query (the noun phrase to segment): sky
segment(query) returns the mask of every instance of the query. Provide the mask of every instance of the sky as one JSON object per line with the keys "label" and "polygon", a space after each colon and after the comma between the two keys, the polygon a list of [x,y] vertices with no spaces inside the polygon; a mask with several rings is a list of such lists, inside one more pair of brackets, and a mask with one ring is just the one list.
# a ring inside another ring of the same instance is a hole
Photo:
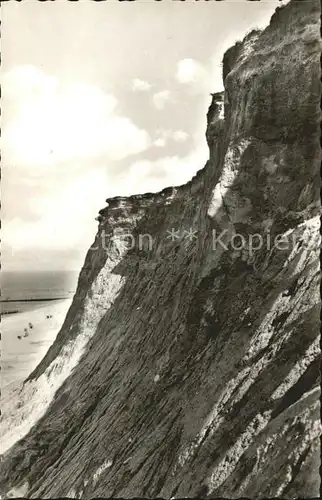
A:
{"label": "sky", "polygon": [[106,1],[97,3],[89,0],[44,2],[36,0],[2,3],[2,217],[2,270],[77,270],[81,268],[87,249],[93,241],[97,228],[96,215],[107,197],[157,191],[167,186],[186,183],[205,163],[209,155],[205,139],[206,113],[211,99],[210,92],[222,91],[221,64],[224,51],[252,29],[265,27],[280,1],[274,0],[253,2],[242,0],[216,2],[212,1],[137,0],[133,2]]}

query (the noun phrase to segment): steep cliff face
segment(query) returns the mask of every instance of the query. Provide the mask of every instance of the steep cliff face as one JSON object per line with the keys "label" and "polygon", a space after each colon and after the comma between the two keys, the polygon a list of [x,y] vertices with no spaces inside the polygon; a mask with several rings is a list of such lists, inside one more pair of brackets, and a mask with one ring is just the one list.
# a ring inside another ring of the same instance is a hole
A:
{"label": "steep cliff face", "polygon": [[[319,119],[320,79],[319,2],[292,2],[276,11],[267,30],[252,33],[225,53],[223,64],[225,93],[215,94],[208,115],[207,141],[210,149],[210,159],[189,184],[158,193],[111,199],[98,216],[98,233],[81,272],[75,297],[59,335],[48,353],[23,386],[20,397],[24,404],[13,406],[4,419],[8,449],[3,458],[0,477],[1,491],[8,496],[20,494],[29,497],[203,497],[315,497],[319,491],[319,338],[319,187]],[[10,428],[15,418],[16,430]]]}

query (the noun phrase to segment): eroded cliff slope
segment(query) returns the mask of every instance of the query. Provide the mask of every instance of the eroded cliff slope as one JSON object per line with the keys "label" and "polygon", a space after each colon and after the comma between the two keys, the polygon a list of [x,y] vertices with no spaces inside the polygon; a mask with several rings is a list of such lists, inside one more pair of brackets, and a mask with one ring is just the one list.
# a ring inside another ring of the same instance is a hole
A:
{"label": "eroded cliff slope", "polygon": [[[20,493],[28,497],[197,497],[313,497],[319,494],[319,310],[320,177],[319,116],[320,80],[319,2],[292,2],[276,11],[264,32],[252,32],[223,55],[225,94],[215,94],[208,113],[207,139],[211,158],[189,184],[158,193],[110,199],[98,218],[98,232],[81,271],[74,301],[55,343],[21,390],[22,404],[3,417],[8,449],[3,458],[0,477],[1,491],[9,496]],[[16,430],[11,429],[15,417]]]}

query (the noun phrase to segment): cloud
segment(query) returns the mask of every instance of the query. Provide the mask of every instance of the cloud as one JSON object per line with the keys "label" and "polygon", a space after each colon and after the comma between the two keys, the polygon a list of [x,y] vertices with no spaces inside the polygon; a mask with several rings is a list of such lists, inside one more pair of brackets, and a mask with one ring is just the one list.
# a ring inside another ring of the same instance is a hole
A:
{"label": "cloud", "polygon": [[46,192],[40,192],[38,197],[32,200],[38,216],[35,220],[22,220],[18,215],[3,224],[3,237],[7,245],[10,245],[14,252],[23,251],[34,248],[38,251],[48,250],[52,252],[56,250],[72,248],[78,245],[83,249],[84,239],[88,245],[94,234],[94,218],[97,212],[104,204],[109,178],[104,168],[99,168],[84,173],[75,179],[64,179],[64,183],[57,182],[52,188],[50,193]]}
{"label": "cloud", "polygon": [[173,141],[181,143],[185,142],[188,138],[189,134],[181,130],[161,129],[160,129],[156,131],[157,139],[154,141],[154,145],[158,147],[165,147],[165,146],[169,140],[173,140]]}
{"label": "cloud", "polygon": [[12,70],[3,78],[3,97],[6,111],[3,123],[3,152],[5,161],[18,165],[47,166],[77,159],[89,159],[102,155],[109,159],[118,160],[145,150],[150,146],[149,136],[146,131],[139,129],[129,118],[118,116],[115,112],[117,105],[116,99],[96,86],[83,83],[63,83],[32,66],[22,66]]}
{"label": "cloud", "polygon": [[151,191],[157,191],[167,186],[185,183],[204,165],[208,155],[207,148],[204,147],[183,157],[175,156],[166,156],[153,161],[145,159],[136,161],[131,164],[126,172],[122,172],[117,176],[111,174],[102,166],[80,173],[76,177],[66,176],[62,184],[60,177],[56,177],[52,183],[50,191],[42,190],[31,200],[36,217],[32,219],[22,219],[23,214],[16,212],[12,218],[3,223],[3,238],[7,247],[11,248],[14,254],[33,251],[37,260],[37,253],[47,252],[52,256],[61,251],[70,251],[77,249],[82,256],[92,241],[95,230],[97,224],[94,219],[99,209],[104,207],[106,197],[118,195],[127,195]]}
{"label": "cloud", "polygon": [[199,62],[195,60],[190,58],[185,58],[187,59],[180,60],[177,65],[177,69],[175,77],[179,82],[183,84],[187,84],[196,83],[204,79],[206,75],[206,73],[203,67]]}
{"label": "cloud", "polygon": [[132,80],[132,89],[134,92],[138,91],[142,91],[142,92],[150,90],[152,86],[149,82],[142,80],[138,78],[136,78]]}
{"label": "cloud", "polygon": [[109,191],[113,190],[113,183],[116,172],[116,165],[122,165],[118,161],[147,149],[151,142],[149,135],[127,117],[117,115],[117,99],[97,86],[80,82],[67,83],[50,76],[33,66],[20,66],[6,73],[3,78],[3,106],[5,111],[2,122],[3,198],[3,238],[5,242],[5,265],[23,268],[25,262],[32,262],[34,267],[58,265],[59,256],[69,266],[68,255],[81,260],[93,239],[97,224],[94,219],[99,209],[103,207]]}
{"label": "cloud", "polygon": [[209,155],[208,149],[205,145],[185,156],[180,157],[176,155],[163,157],[156,160],[141,160],[133,163],[130,167],[126,177],[120,186],[122,190],[122,194],[129,194],[149,192],[156,192],[168,186],[174,186],[183,184],[189,181],[197,171],[205,165]]}
{"label": "cloud", "polygon": [[[72,83],[57,79],[32,66],[14,68],[3,76],[4,109],[3,128],[3,185],[4,197],[3,218],[3,237],[5,244],[5,265],[22,269],[27,265],[31,268],[50,268],[57,266],[81,265],[86,251],[92,242],[98,224],[94,219],[99,209],[104,206],[106,197],[159,190],[168,185],[185,183],[203,163],[194,153],[183,157],[167,155],[165,150],[164,157],[156,160],[144,159],[130,162],[123,160],[130,155],[143,152],[151,145],[150,136],[127,117],[117,115],[117,99],[97,86],[80,82]],[[154,145],[160,148],[166,147],[169,141],[184,142],[189,136],[184,130],[159,129],[154,137]],[[154,93],[153,101],[157,109],[161,109],[173,97],[169,90]]]}
{"label": "cloud", "polygon": [[185,142],[189,136],[189,134],[181,130],[177,130],[173,132],[173,136],[172,136],[175,141],[180,142]]}
{"label": "cloud", "polygon": [[158,138],[154,141],[154,145],[158,147],[165,147],[166,143],[166,141],[164,137],[160,137]]}
{"label": "cloud", "polygon": [[152,98],[153,102],[153,103],[158,110],[160,110],[164,109],[166,103],[170,100],[171,96],[171,92],[168,90],[164,90],[154,94]]}
{"label": "cloud", "polygon": [[37,217],[31,219],[18,212],[15,217],[5,220],[2,225],[3,240],[5,244],[3,251],[3,269],[26,269],[26,265],[31,269],[79,269],[83,263],[86,252],[93,241],[97,226],[95,219],[99,209],[105,205],[105,199],[113,183],[104,167],[99,167],[80,174],[75,178],[64,177],[63,182],[56,179],[56,183],[52,185],[50,191],[39,188],[36,197],[28,199],[28,206],[31,202]]}

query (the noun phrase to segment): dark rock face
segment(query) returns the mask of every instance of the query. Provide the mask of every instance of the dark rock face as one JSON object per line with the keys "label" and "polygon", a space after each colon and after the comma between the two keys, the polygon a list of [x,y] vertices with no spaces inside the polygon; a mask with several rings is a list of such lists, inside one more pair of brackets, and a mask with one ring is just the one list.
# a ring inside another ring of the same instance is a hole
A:
{"label": "dark rock face", "polygon": [[[319,3],[294,1],[276,11],[267,30],[252,33],[224,55],[224,120],[219,110],[221,99],[217,93],[208,115],[207,139],[211,158],[188,184],[159,193],[111,199],[100,213],[98,233],[81,272],[74,301],[54,344],[23,388],[36,392],[38,383],[63,377],[49,407],[31,429],[24,428],[22,439],[7,450],[1,465],[0,484],[4,495],[21,491],[28,497],[176,497],[261,497],[306,498],[318,496],[320,459],[319,380],[319,207],[319,142]],[[73,359],[73,372],[64,372],[61,365]],[[128,232],[134,240],[133,249],[123,244],[129,240]],[[180,231],[172,239],[170,230]]]}

